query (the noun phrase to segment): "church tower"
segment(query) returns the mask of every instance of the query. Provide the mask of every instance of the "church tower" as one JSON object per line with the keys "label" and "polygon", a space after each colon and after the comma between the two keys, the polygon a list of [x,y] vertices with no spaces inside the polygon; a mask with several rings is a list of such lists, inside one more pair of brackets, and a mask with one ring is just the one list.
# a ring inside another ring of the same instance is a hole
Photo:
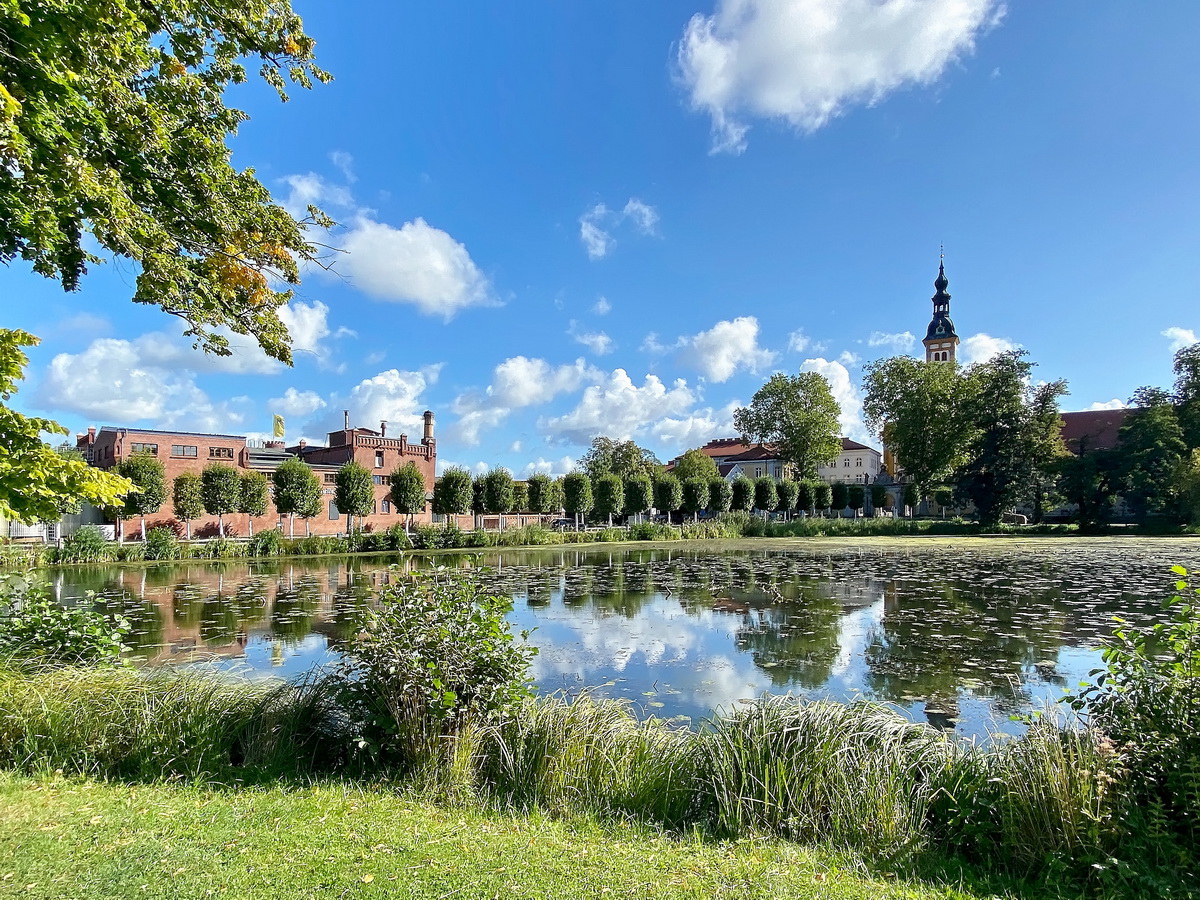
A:
{"label": "church tower", "polygon": [[956,357],[956,348],[960,342],[949,314],[949,308],[951,295],[947,292],[948,280],[944,274],[944,255],[939,264],[939,273],[934,283],[936,292],[932,299],[933,307],[933,316],[923,343],[926,349],[926,362],[954,361]]}

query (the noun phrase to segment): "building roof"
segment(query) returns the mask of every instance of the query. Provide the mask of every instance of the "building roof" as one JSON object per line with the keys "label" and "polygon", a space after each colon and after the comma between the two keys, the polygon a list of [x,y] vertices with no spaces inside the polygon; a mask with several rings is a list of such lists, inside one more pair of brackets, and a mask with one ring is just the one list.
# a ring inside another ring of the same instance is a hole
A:
{"label": "building roof", "polygon": [[1076,454],[1089,451],[1114,448],[1119,441],[1119,431],[1130,411],[1126,408],[1108,410],[1096,410],[1060,413],[1063,424],[1061,434],[1069,450]]}
{"label": "building roof", "polygon": [[868,450],[875,452],[879,452],[868,446],[844,437],[840,438],[843,451]]}
{"label": "building roof", "polygon": [[759,444],[751,447],[743,452],[725,457],[725,462],[729,463],[780,459],[777,449],[768,445],[763,444]]}
{"label": "building roof", "polygon": [[121,426],[102,426],[99,432],[147,434],[165,436],[213,438],[231,440],[246,440],[245,435],[236,435],[181,431],[170,431]]}

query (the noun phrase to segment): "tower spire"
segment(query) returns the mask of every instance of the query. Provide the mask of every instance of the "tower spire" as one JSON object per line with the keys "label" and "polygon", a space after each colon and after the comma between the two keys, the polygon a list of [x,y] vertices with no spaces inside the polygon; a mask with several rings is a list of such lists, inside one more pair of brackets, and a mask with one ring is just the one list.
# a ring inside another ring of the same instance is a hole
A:
{"label": "tower spire", "polygon": [[932,299],[933,307],[933,315],[923,342],[927,352],[926,358],[928,362],[939,361],[953,361],[956,356],[956,350],[959,340],[949,313],[951,295],[947,292],[948,282],[944,268],[944,243],[939,247],[939,271],[934,283],[936,292]]}

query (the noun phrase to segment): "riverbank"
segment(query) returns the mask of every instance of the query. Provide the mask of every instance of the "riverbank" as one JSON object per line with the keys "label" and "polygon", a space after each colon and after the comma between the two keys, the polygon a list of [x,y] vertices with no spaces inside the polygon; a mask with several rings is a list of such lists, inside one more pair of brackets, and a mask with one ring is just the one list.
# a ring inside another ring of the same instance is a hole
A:
{"label": "riverbank", "polygon": [[536,813],[516,815],[474,807],[437,805],[380,788],[335,783],[246,789],[160,784],[130,785],[61,778],[31,778],[0,773],[0,896],[20,896],[27,900],[202,897],[279,898],[321,897],[480,898],[779,898],[973,900],[1006,892],[1002,882],[966,887],[959,872],[946,871],[941,887],[870,870],[849,855],[765,838],[720,842],[692,834],[672,836],[650,827]]}

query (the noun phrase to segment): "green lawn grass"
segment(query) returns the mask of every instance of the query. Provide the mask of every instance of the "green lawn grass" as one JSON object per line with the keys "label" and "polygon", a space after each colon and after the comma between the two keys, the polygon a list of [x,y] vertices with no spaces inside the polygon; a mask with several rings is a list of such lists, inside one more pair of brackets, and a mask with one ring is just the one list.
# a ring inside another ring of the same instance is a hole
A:
{"label": "green lawn grass", "polygon": [[884,874],[870,875],[850,860],[819,850],[768,839],[717,842],[697,837],[675,838],[645,827],[437,806],[382,790],[345,785],[235,789],[30,778],[0,773],[0,895],[27,898],[325,898],[667,898],[973,898],[993,895],[911,883]]}

